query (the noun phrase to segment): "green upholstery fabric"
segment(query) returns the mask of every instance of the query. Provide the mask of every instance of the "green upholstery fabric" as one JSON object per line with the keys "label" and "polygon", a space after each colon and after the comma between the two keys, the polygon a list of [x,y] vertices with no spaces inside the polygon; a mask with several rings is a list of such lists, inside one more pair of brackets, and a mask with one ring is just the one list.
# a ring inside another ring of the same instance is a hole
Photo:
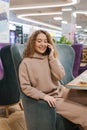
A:
{"label": "green upholstery fabric", "polygon": [[65,70],[65,75],[63,79],[62,80],[64,85],[71,81],[74,77],[73,74],[73,68],[75,57],[75,53],[72,47],[68,45],[64,44],[56,44],[56,47],[58,51],[58,57],[63,66]]}
{"label": "green upholstery fabric", "polygon": [[34,99],[28,97],[23,94],[22,93],[22,98],[24,109],[26,121],[27,126],[28,130],[56,130],[56,113],[54,108],[49,107],[49,106],[45,101],[39,100],[38,101]]}
{"label": "green upholstery fabric", "polygon": [[[31,98],[27,96],[23,93],[21,92],[23,91],[20,91],[21,93],[22,100],[24,108],[25,118],[28,130],[78,130],[73,128],[75,127],[73,126],[77,126],[76,125],[64,118],[56,113],[55,108],[51,108],[45,101],[41,100],[36,100]],[[22,59],[23,49],[24,51],[25,45],[21,44],[16,44],[11,46],[11,51],[14,64],[17,77],[17,81],[18,79],[18,67]],[[65,59],[64,61],[66,62]]]}
{"label": "green upholstery fabric", "polygon": [[0,51],[0,56],[2,63],[4,71],[4,75],[2,79],[0,81],[0,106],[3,105],[9,105],[14,104],[18,102],[19,102],[20,98],[20,93],[18,88],[18,84],[17,77],[15,72],[14,65],[12,58],[11,49],[11,45],[10,45],[3,47]]}
{"label": "green upholstery fabric", "polygon": [[[56,115],[55,110],[54,108],[50,108],[48,104],[45,102],[41,100],[39,101],[36,100],[26,96],[25,93],[24,95],[20,89],[23,104],[25,116],[27,126],[28,130],[56,130]],[[23,44],[16,44],[18,45],[13,45],[12,44],[11,49],[13,60],[15,67],[16,75],[18,75],[18,67],[22,59],[23,49],[24,51],[25,45]]]}

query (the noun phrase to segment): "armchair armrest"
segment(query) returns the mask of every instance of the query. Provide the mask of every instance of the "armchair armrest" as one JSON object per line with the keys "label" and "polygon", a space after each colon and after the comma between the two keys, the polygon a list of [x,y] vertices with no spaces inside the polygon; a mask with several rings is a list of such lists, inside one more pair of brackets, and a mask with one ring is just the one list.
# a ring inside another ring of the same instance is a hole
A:
{"label": "armchair armrest", "polygon": [[43,130],[56,130],[55,126],[56,120],[56,118],[55,109],[50,107],[45,101],[41,100],[36,100],[29,97],[28,97],[22,93],[22,98],[24,110],[26,123],[27,125],[28,130],[36,130],[34,129]]}

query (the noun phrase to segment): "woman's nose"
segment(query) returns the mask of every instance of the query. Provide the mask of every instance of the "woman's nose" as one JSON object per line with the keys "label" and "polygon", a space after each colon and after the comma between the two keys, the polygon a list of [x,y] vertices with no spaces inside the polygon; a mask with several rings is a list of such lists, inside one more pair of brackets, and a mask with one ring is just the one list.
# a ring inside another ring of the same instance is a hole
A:
{"label": "woman's nose", "polygon": [[46,46],[47,46],[47,43],[43,42],[42,41],[41,45]]}

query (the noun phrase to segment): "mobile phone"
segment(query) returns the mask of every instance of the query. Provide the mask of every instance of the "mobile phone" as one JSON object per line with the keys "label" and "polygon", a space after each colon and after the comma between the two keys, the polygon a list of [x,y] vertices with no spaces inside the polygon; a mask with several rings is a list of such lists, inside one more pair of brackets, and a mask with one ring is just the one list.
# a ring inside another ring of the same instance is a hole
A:
{"label": "mobile phone", "polygon": [[47,47],[46,51],[45,51],[44,55],[49,55],[51,51],[51,48]]}

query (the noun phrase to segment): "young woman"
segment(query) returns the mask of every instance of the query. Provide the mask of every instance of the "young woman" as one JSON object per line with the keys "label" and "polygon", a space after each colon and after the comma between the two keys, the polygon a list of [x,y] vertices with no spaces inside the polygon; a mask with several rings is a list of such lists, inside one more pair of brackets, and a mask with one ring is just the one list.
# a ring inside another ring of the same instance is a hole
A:
{"label": "young woman", "polygon": [[[57,52],[52,39],[49,33],[43,30],[38,30],[34,32],[33,33],[28,40],[27,45],[24,52],[23,57],[23,59],[19,67],[19,77],[21,88],[24,94],[34,99],[39,100],[43,100],[47,102],[48,103],[50,107],[54,107],[56,109],[57,113],[59,113],[68,119],[75,123],[83,125],[83,124],[86,125],[87,110],[85,106],[84,106],[83,110],[84,108],[83,112],[85,112],[86,116],[82,116],[81,112],[79,111],[83,109],[75,103],[64,99],[66,94],[70,91],[65,88],[66,87],[61,86],[59,81],[62,79],[65,74],[64,69],[57,56]],[[73,110],[72,108],[77,109],[78,107],[78,111]],[[62,129],[60,130],[63,130],[62,126],[58,126]],[[65,130],[69,130],[71,129],[67,129]],[[81,121],[79,119],[80,117]],[[79,116],[81,115],[82,117]],[[60,122],[59,124],[61,124]]]}

